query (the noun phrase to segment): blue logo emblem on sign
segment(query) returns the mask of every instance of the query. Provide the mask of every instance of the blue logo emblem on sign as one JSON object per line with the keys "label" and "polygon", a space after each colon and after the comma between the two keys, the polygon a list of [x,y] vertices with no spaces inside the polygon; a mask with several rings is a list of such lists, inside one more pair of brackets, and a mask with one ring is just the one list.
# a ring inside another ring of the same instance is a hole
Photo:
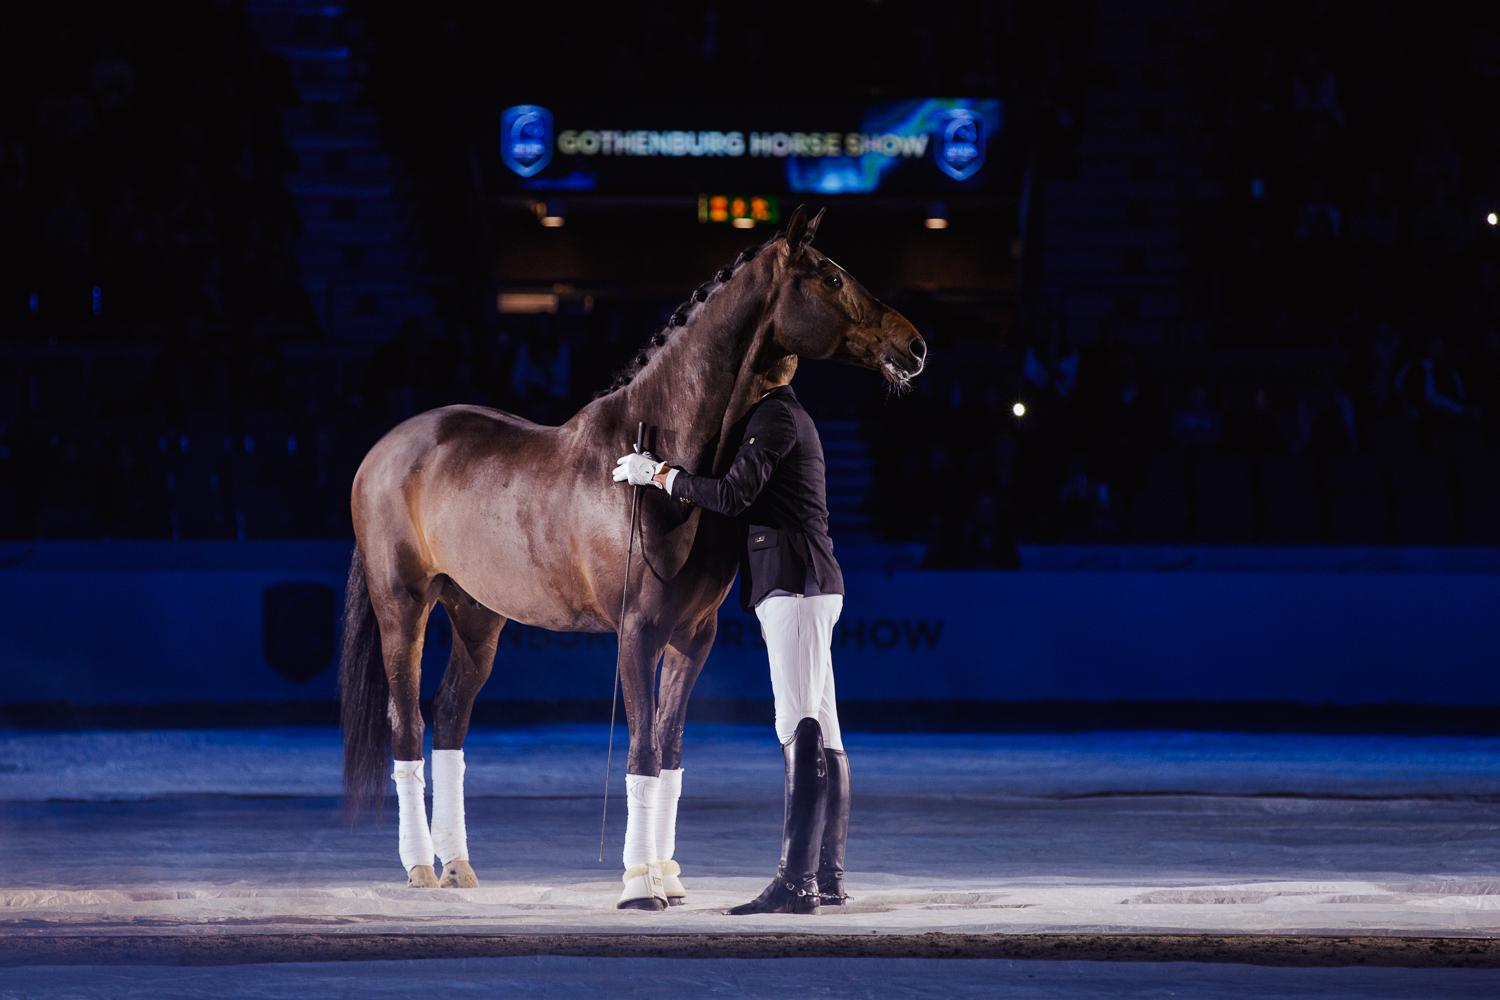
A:
{"label": "blue logo emblem on sign", "polygon": [[553,147],[553,121],[551,112],[539,106],[520,105],[509,108],[502,112],[500,126],[500,154],[504,164],[521,177],[531,177],[546,167],[551,160]]}
{"label": "blue logo emblem on sign", "polygon": [[935,153],[936,163],[944,173],[956,180],[963,181],[975,175],[985,162],[985,138],[982,121],[969,111],[960,109],[947,112],[938,119]]}

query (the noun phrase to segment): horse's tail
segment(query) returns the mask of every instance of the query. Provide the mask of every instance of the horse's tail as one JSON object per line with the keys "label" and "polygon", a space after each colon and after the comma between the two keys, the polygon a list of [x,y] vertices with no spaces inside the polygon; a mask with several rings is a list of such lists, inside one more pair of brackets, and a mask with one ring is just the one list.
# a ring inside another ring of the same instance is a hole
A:
{"label": "horse's tail", "polygon": [[362,556],[356,544],[350,565],[346,589],[339,677],[344,756],[343,774],[346,819],[353,824],[370,812],[378,813],[384,803],[386,770],[390,759],[391,735],[388,713],[389,690],[384,668],[379,630],[369,593]]}

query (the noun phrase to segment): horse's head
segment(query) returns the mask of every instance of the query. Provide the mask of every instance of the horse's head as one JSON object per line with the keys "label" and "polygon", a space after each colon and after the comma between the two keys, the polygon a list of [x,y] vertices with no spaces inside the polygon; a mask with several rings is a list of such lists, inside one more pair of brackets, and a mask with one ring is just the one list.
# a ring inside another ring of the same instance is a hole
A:
{"label": "horse's head", "polygon": [[775,255],[778,291],[772,307],[770,338],[766,352],[812,359],[830,358],[878,371],[893,385],[905,388],[925,367],[926,343],[909,320],[874,297],[850,274],[811,245],[824,213],[821,209],[809,222],[801,205],[792,216],[783,235],[768,247]]}

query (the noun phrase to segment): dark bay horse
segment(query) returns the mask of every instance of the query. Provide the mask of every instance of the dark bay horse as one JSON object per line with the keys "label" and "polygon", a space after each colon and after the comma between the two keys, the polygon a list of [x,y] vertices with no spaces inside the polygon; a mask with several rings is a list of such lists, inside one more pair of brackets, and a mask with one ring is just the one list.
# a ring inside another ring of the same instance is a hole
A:
{"label": "dark bay horse", "polygon": [[[685,714],[690,692],[715,639],[718,610],[734,579],[744,532],[732,522],[649,489],[640,491],[641,515],[625,620],[619,621],[632,490],[612,483],[611,468],[633,439],[638,420],[658,426],[658,455],[697,473],[722,475],[731,461],[726,433],[761,395],[764,374],[787,358],[834,359],[873,369],[899,388],[923,369],[926,346],[910,322],[869,294],[853,277],[811,246],[822,212],[809,221],[799,206],[783,232],[744,253],[694,292],[615,384],[560,426],[540,426],[498,410],[461,404],[428,411],[400,423],[370,450],[353,480],[352,511],[357,542],[349,573],[340,675],[346,799],[354,813],[382,798],[390,762],[423,760],[419,678],[425,624],[435,602],[442,602],[452,623],[452,652],[433,705],[434,751],[461,751],[476,695],[490,674],[500,632],[508,619],[555,631],[617,632],[622,646],[622,683],[629,736],[627,772],[648,777],[680,765]],[[442,885],[478,884],[465,859],[445,868]],[[438,885],[430,864],[409,868],[411,885]]]}

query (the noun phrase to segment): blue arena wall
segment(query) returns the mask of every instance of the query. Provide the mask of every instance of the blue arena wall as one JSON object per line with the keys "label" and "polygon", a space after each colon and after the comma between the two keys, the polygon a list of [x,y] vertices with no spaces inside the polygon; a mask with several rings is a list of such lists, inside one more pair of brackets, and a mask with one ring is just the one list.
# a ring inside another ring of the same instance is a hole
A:
{"label": "blue arena wall", "polygon": [[[848,594],[834,652],[840,699],[859,701],[1175,701],[1500,706],[1500,553],[1495,550],[1382,549],[1043,548],[1024,549],[1022,571],[936,571],[914,568],[898,551],[889,568],[867,556],[846,574]],[[347,543],[53,543],[0,546],[0,704],[114,705],[332,701],[337,618],[349,549]],[[485,700],[600,701],[609,697],[615,653],[614,636],[556,634],[508,625]],[[771,694],[757,624],[730,600],[721,612],[720,638],[695,693],[700,698],[768,700]],[[429,629],[425,691],[434,689],[449,637],[440,619]]]}

